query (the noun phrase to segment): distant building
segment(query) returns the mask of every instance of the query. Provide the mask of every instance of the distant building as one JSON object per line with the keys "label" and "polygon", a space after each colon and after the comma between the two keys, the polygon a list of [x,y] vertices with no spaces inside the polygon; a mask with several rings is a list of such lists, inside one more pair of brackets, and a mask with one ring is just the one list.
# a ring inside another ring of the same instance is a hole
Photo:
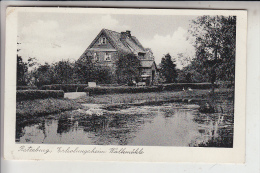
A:
{"label": "distant building", "polygon": [[128,54],[132,53],[136,55],[141,61],[141,66],[140,71],[142,80],[147,82],[148,85],[153,84],[157,74],[157,67],[155,63],[153,54],[151,48],[144,48],[141,44],[136,37],[132,36],[130,31],[122,32],[120,33],[106,29],[102,29],[100,32],[81,56],[80,58],[88,57],[88,56],[92,58],[94,63],[95,62],[102,66],[110,67],[112,72],[115,72],[116,68],[116,62],[118,58],[119,53],[124,53]]}

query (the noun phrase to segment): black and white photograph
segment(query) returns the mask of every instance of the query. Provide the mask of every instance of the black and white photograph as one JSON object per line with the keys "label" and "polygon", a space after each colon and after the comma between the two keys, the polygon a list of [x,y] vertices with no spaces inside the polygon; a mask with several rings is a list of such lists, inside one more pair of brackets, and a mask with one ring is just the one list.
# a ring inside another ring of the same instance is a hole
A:
{"label": "black and white photograph", "polygon": [[[140,9],[130,13],[115,13],[100,9],[96,10],[86,8],[85,11],[91,10],[94,12],[82,13],[75,11],[71,13],[50,11],[24,10],[17,12],[16,27],[16,51],[15,64],[12,68],[16,73],[15,85],[16,89],[15,130],[15,138],[13,142],[22,146],[18,151],[27,151],[34,149],[26,146],[36,145],[47,146],[51,144],[60,145],[56,152],[80,152],[79,148],[72,150],[72,146],[118,146],[122,149],[115,148],[109,149],[110,153],[122,153],[135,152],[141,154],[146,146],[159,147],[204,148],[233,149],[235,144],[234,131],[237,127],[235,119],[241,117],[236,114],[235,104],[240,103],[236,101],[238,73],[237,65],[238,47],[238,16],[234,13],[228,13],[216,12],[211,14],[189,13],[166,14],[148,13],[144,12]],[[133,151],[128,150],[125,146],[136,147]],[[241,45],[239,49],[246,49]]]}

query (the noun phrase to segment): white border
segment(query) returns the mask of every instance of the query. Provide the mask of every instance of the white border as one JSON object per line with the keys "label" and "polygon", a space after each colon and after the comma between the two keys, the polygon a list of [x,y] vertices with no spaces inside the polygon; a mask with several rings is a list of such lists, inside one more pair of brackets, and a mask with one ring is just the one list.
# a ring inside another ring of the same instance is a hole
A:
{"label": "white border", "polygon": [[[200,162],[215,162],[214,159],[208,157],[204,157],[201,153],[202,150],[204,154],[205,153],[214,152],[210,154],[212,154],[216,157],[217,156],[231,156],[232,154],[232,159],[231,157],[226,160],[221,160],[224,162],[226,161],[231,162],[235,161],[236,162],[243,162],[243,160],[236,160],[238,159],[232,160],[235,158],[239,158],[240,154],[243,153],[244,144],[243,142],[241,143],[237,143],[240,146],[234,146],[233,152],[228,150],[221,150],[225,152],[223,153],[219,152],[219,150],[213,151],[214,149],[209,149],[209,152],[207,151],[208,149],[207,148],[203,148],[195,149],[198,151],[192,151],[192,148],[188,148],[187,154],[193,153],[187,157],[189,155],[184,155],[179,161],[189,162],[193,162],[195,161],[191,159],[196,159],[197,162],[199,157],[200,158]],[[239,73],[239,80],[235,80],[241,83],[239,83],[238,87],[236,87],[236,93],[239,92],[239,96],[243,99],[236,100],[236,106],[238,102],[240,106],[235,108],[236,112],[242,113],[243,114],[244,109],[245,101],[243,98],[245,98],[245,93],[240,91],[245,91],[245,55],[245,42],[246,44],[245,36],[244,38],[240,38],[242,39],[238,38],[241,42],[239,42],[238,48],[240,44],[244,44],[243,48],[239,50],[244,50],[244,51],[238,53],[242,61],[238,61],[236,66],[242,74],[241,73],[241,77]],[[242,136],[244,135],[244,131],[242,130],[244,125],[243,116],[242,116],[238,119],[235,118],[235,125],[241,127],[239,128],[235,128],[235,136],[237,132],[239,132],[241,137]],[[170,158],[168,158],[164,157],[164,160],[153,160],[154,157],[152,158],[148,158],[146,157],[139,159],[140,157],[138,158],[132,158],[128,160],[135,161],[177,161]],[[162,156],[169,156],[170,154],[183,155],[183,152],[177,152],[182,150],[183,148],[176,148],[178,151],[171,153],[166,149],[167,150],[162,150],[157,154],[162,154]],[[15,98],[10,95],[12,89],[11,88],[16,86],[8,85],[8,89],[10,86],[10,90],[6,90],[6,92],[10,92],[7,96],[5,97],[10,99]],[[5,63],[11,63],[11,58],[7,58]],[[10,108],[10,102],[8,102],[8,107],[6,107],[7,111],[9,106]],[[8,116],[6,120],[13,120]],[[7,145],[11,148],[16,146]],[[239,19],[238,22],[238,29],[241,24],[239,24]],[[238,138],[235,137],[235,144]],[[217,12],[218,15],[220,11],[215,11],[213,12]],[[200,12],[197,9],[195,13]],[[26,156],[23,154],[22,159]],[[16,25],[12,22],[12,26]],[[155,152],[154,155],[155,156],[158,157]],[[107,160],[111,161],[111,157]],[[16,48],[14,52],[16,55]],[[146,147],[148,148],[148,153],[150,147]],[[244,27],[244,31],[245,30],[247,29]],[[242,34],[244,37],[245,35],[246,34]],[[7,46],[8,44],[10,42],[7,42]],[[222,155],[222,154],[226,154],[227,155]],[[16,34],[15,36],[14,36],[16,39]],[[7,75],[8,71],[6,71]],[[237,77],[238,75],[236,75],[236,79]],[[236,94],[236,98],[238,98],[237,96]],[[185,147],[184,150],[187,149]],[[6,41],[9,41],[9,37],[8,40]],[[158,150],[158,148],[155,149]],[[59,158],[60,157],[56,158],[59,159]],[[128,10],[123,10],[126,11]],[[244,20],[246,19],[241,19]],[[244,25],[243,26],[247,26],[245,25]],[[5,66],[8,67],[10,66]],[[240,150],[235,150],[238,149]],[[100,159],[99,157],[98,160]],[[94,159],[89,159],[92,160]],[[237,86],[237,82],[236,85]]]}

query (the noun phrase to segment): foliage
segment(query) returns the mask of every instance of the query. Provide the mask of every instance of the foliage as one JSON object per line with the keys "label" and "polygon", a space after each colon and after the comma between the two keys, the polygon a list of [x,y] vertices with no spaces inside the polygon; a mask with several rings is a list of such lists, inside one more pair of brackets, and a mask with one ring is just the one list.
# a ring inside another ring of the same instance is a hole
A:
{"label": "foliage", "polygon": [[206,82],[210,81],[210,77],[206,69],[201,64],[196,61],[192,61],[189,65],[180,70],[178,70],[178,76],[177,81],[181,83],[197,83]]}
{"label": "foliage", "polygon": [[123,86],[119,87],[98,87],[94,88],[88,87],[84,89],[86,90],[84,91],[89,92],[90,95],[110,94],[128,93],[139,93],[152,92],[156,92],[160,91],[160,88],[156,86],[136,87],[126,86],[122,87]]}
{"label": "foliage", "polygon": [[112,72],[112,71],[109,67],[98,65],[96,65],[94,69],[94,78],[93,76],[94,81],[95,81],[99,84],[110,84],[114,82],[115,80],[115,76]]}
{"label": "foliage", "polygon": [[194,80],[192,80],[192,75],[189,71],[182,69],[184,70],[177,69],[178,77],[177,76],[177,81],[180,83],[190,83]]}
{"label": "foliage", "polygon": [[35,68],[32,72],[32,74],[35,79],[35,84],[38,88],[39,87],[43,85],[48,85],[55,82],[54,77],[54,70],[52,66],[50,64],[46,63],[44,65],[40,65],[37,69]]}
{"label": "foliage", "polygon": [[64,84],[74,83],[73,77],[74,69],[74,65],[67,60],[62,60],[52,65],[53,67],[53,71],[54,77],[53,82],[57,84]]}
{"label": "foliage", "polygon": [[19,90],[34,90],[39,89],[35,86],[17,86],[16,89]]}
{"label": "foliage", "polygon": [[189,56],[187,52],[183,53],[179,53],[177,54],[177,58],[181,65],[184,67],[188,65],[189,65],[192,60],[192,57],[190,55]]}
{"label": "foliage", "polygon": [[68,83],[73,83],[74,81],[73,77],[74,69],[73,63],[72,63],[67,60],[62,60],[52,64],[45,63],[44,65],[40,65],[37,69],[36,67],[32,72],[32,75],[35,81],[35,86],[36,84],[39,88],[40,87],[43,85],[57,84]]}
{"label": "foliage", "polygon": [[28,68],[25,62],[24,63],[22,57],[17,55],[17,83],[18,87],[20,85],[27,85],[26,83],[26,79],[25,74],[27,73],[28,69]]}
{"label": "foliage", "polygon": [[82,58],[81,58],[75,62],[74,75],[75,80],[76,78],[77,83],[80,83],[85,84],[89,82],[95,82],[103,84],[108,84],[112,82],[113,78],[113,76],[111,70],[107,67],[102,66],[92,61],[92,57],[90,56],[86,56]]}
{"label": "foliage", "polygon": [[16,93],[16,98],[18,101],[25,100],[41,99],[48,98],[63,98],[64,96],[64,91],[48,90],[49,91],[41,90],[17,90]]}
{"label": "foliage", "polygon": [[160,68],[161,66],[160,72],[163,77],[164,75],[165,81],[165,83],[171,83],[176,82],[177,74],[175,61],[172,60],[172,58],[169,53],[165,55],[161,60]]}
{"label": "foliage", "polygon": [[141,66],[140,61],[137,56],[136,56],[133,54],[127,54],[119,53],[117,63],[116,61],[116,66],[117,82],[120,84],[125,83],[130,84],[134,79],[137,83],[139,81],[140,75],[140,68]]}
{"label": "foliage", "polygon": [[226,17],[224,16],[202,16],[194,20],[193,20],[189,31],[194,38],[195,38],[194,45],[196,49],[196,56],[193,63],[196,67],[192,68],[197,71],[202,75],[207,74],[208,80],[214,83],[216,79],[223,80],[229,80],[233,81],[235,73],[235,64],[236,26],[236,16],[230,16]]}
{"label": "foliage", "polygon": [[92,61],[91,62],[91,57],[87,56],[84,57],[79,59],[75,62],[75,65],[74,72],[77,79],[78,83],[83,83],[87,84],[85,83],[92,81],[91,78],[92,78],[91,73],[92,72],[94,67]]}
{"label": "foliage", "polygon": [[166,79],[165,78],[161,73],[157,73],[155,76],[154,80],[153,85],[159,85],[165,83]]}
{"label": "foliage", "polygon": [[169,84],[164,84],[156,86],[135,87],[127,86],[111,87],[113,86],[107,87],[97,87],[93,88],[91,87],[87,87],[85,88],[85,92],[89,92],[90,95],[110,94],[129,93],[141,93],[152,92],[171,91],[181,91],[183,88],[188,89],[186,88],[199,89],[209,89],[211,88],[211,84],[209,83],[173,83]]}
{"label": "foliage", "polygon": [[88,84],[52,84],[50,85],[44,85],[40,88],[43,90],[63,90],[65,92],[83,92],[84,90],[84,88],[88,87]]}

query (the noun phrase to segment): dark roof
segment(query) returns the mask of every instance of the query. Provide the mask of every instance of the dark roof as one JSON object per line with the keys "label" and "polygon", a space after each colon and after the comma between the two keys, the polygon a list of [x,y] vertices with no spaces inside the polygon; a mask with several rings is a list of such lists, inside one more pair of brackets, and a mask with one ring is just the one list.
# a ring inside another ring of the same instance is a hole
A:
{"label": "dark roof", "polygon": [[138,54],[139,52],[144,53],[145,53],[145,50],[136,37],[132,36],[128,37],[122,33],[120,33],[106,29],[102,29],[100,33],[98,35],[93,41],[88,48],[89,49],[92,47],[100,36],[102,34],[106,35],[108,40],[112,45],[115,49],[128,53],[133,53]]}
{"label": "dark roof", "polygon": [[[144,68],[151,68],[154,62],[156,69],[157,67],[154,61],[154,57],[152,52],[150,48],[144,48],[139,41],[135,36],[126,36],[128,35],[124,32],[120,33],[115,31],[113,31],[106,29],[102,29],[100,32],[81,56],[81,58],[84,57],[84,56],[86,52],[101,51],[117,51],[115,50],[121,51],[127,53],[135,53],[133,54],[143,53],[145,59],[142,59],[141,62],[141,66]],[[101,35],[105,35],[110,44],[114,47],[114,49],[94,48],[93,47],[93,46],[100,37]]]}
{"label": "dark roof", "polygon": [[152,60],[141,60],[141,66],[144,68],[151,68],[154,62],[156,69],[157,67],[154,61]]}
{"label": "dark roof", "polygon": [[149,48],[145,48],[146,53],[144,57],[145,60],[154,60],[154,58],[152,50]]}

